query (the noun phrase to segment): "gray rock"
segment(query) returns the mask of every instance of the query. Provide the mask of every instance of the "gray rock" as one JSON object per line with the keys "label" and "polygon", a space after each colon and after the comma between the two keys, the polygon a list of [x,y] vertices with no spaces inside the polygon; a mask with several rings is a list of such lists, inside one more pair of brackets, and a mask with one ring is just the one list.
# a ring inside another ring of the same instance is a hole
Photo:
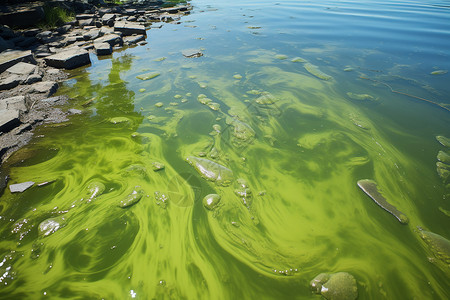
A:
{"label": "gray rock", "polygon": [[28,105],[28,97],[26,96],[14,96],[16,97],[5,98],[7,99],[0,100],[0,110],[16,110],[24,112],[28,111],[27,103]]}
{"label": "gray rock", "polygon": [[84,40],[88,41],[89,40],[94,40],[102,35],[102,31],[101,33],[100,29],[94,29],[87,31],[83,36]]}
{"label": "gray rock", "polygon": [[29,182],[25,182],[17,184],[13,184],[9,185],[9,190],[10,188],[11,193],[23,192],[34,185],[36,183],[32,181],[27,181]]}
{"label": "gray rock", "polygon": [[78,20],[78,22],[79,26],[84,27],[88,26],[92,26],[94,23],[94,19],[81,19],[83,20]]}
{"label": "gray rock", "polygon": [[20,76],[14,74],[14,75],[9,76],[6,78],[2,80],[0,80],[0,90],[4,90],[11,89],[19,85],[23,80],[24,79]]}
{"label": "gray rock", "polygon": [[45,93],[47,97],[51,96],[53,94],[57,91],[58,87],[58,85],[56,82],[52,81],[46,81],[42,82],[36,83],[32,85],[33,91],[37,93]]}
{"label": "gray rock", "polygon": [[14,47],[14,43],[8,40],[3,39],[0,35],[0,52],[2,52],[6,50],[7,49],[13,49]]}
{"label": "gray rock", "polygon": [[128,36],[123,38],[124,44],[129,45],[135,44],[141,41],[145,40],[145,36],[143,35],[135,35],[131,36]]}
{"label": "gray rock", "polygon": [[7,39],[15,38],[16,34],[13,30],[6,26],[0,26],[0,37]]}
{"label": "gray rock", "polygon": [[35,28],[31,29],[29,29],[25,31],[22,32],[24,36],[29,37],[35,37],[40,31],[41,33],[41,29]]}
{"label": "gray rock", "polygon": [[24,84],[32,84],[37,82],[42,81],[42,77],[38,74],[32,74],[28,76],[24,82]]}
{"label": "gray rock", "polygon": [[12,66],[19,62],[25,62],[36,63],[31,52],[31,50],[21,51],[15,50],[11,50],[13,51],[7,51],[3,52],[0,56],[0,73],[4,72],[6,70]]}
{"label": "gray rock", "polygon": [[38,33],[36,36],[37,39],[42,42],[47,42],[52,36],[52,32],[50,31],[45,31]]}
{"label": "gray rock", "polygon": [[44,59],[48,66],[51,66],[57,68],[72,69],[86,65],[91,63],[89,56],[89,54],[86,50],[80,49],[72,49],[49,56]]}
{"label": "gray rock", "polygon": [[122,32],[124,36],[136,34],[145,35],[146,35],[146,33],[145,26],[137,23],[123,22],[116,22],[114,26],[114,30],[117,31]]}
{"label": "gray rock", "polygon": [[36,65],[22,62],[18,62],[18,63],[11,67],[6,70],[8,72],[13,74],[22,75],[29,75],[33,73],[34,73],[37,68],[37,66]]}
{"label": "gray rock", "polygon": [[203,52],[202,54],[201,50],[195,49],[186,49],[182,51],[183,56],[187,57],[188,58],[198,57],[203,56]]}
{"label": "gray rock", "polygon": [[[34,25],[43,19],[45,15],[42,4],[38,4],[28,3],[28,6],[20,6],[13,10],[7,11],[9,12],[2,13],[1,18],[1,23],[6,24],[10,26],[21,28],[26,28]],[[15,1],[16,4],[19,1]]]}
{"label": "gray rock", "polygon": [[78,14],[77,16],[76,14],[76,19],[79,20],[93,19],[96,16],[93,14]]}
{"label": "gray rock", "polygon": [[127,21],[131,22],[135,22],[137,20],[136,16],[131,16],[127,18]]}
{"label": "gray rock", "polygon": [[29,37],[25,38],[21,41],[17,43],[16,42],[16,46],[23,48],[27,48],[34,44],[38,42],[38,40],[34,37]]}
{"label": "gray rock", "polygon": [[74,108],[68,110],[69,115],[70,114],[73,115],[82,114],[82,111],[77,109],[72,109]]}
{"label": "gray rock", "polygon": [[112,52],[112,48],[110,44],[106,42],[102,43],[94,43],[94,47],[96,51],[97,55],[110,55]]}
{"label": "gray rock", "polygon": [[70,25],[66,25],[62,26],[56,29],[57,32],[61,34],[65,34],[66,33],[72,29],[72,26]]}
{"label": "gray rock", "polygon": [[54,96],[56,97],[52,97],[40,100],[43,102],[53,104],[51,105],[58,103],[58,104],[62,104],[65,100],[65,97],[63,96]]}
{"label": "gray rock", "polygon": [[47,69],[46,72],[48,75],[58,75],[63,71],[58,70],[60,69],[50,68],[52,69]]}
{"label": "gray rock", "polygon": [[108,13],[103,15],[101,20],[102,20],[103,25],[106,25],[112,27],[111,25],[114,25],[114,23],[116,16],[115,14]]}
{"label": "gray rock", "polygon": [[19,117],[19,111],[17,110],[0,110],[0,132],[8,132],[21,124]]}
{"label": "gray rock", "polygon": [[101,21],[96,20],[94,23],[95,27],[100,28],[101,28],[103,24],[102,23]]}
{"label": "gray rock", "polygon": [[102,37],[98,38],[94,40],[94,44],[100,43],[104,43],[104,42],[108,43],[112,46],[118,45],[122,45],[123,43],[122,37],[116,34],[107,34]]}

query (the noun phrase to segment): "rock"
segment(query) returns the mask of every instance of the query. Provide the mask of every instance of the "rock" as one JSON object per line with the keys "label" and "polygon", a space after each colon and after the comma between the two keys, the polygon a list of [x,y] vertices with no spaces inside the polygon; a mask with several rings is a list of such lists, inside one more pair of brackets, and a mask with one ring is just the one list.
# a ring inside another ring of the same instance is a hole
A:
{"label": "rock", "polygon": [[419,233],[421,237],[425,242],[429,248],[437,258],[443,262],[448,266],[450,265],[450,241],[443,237],[435,233],[422,230],[423,229],[419,228]]}
{"label": "rock", "polygon": [[35,28],[31,29],[29,29],[22,32],[22,34],[26,37],[35,37],[40,31],[41,33],[41,29]]}
{"label": "rock", "polygon": [[64,217],[62,216],[58,216],[60,217],[50,218],[45,220],[40,223],[38,227],[38,232],[39,236],[48,236],[52,234],[65,225],[66,221]]}
{"label": "rock", "polygon": [[82,111],[77,109],[72,109],[74,108],[68,110],[68,114],[73,115],[82,114]]}
{"label": "rock", "polygon": [[87,188],[87,195],[89,198],[89,200],[91,200],[96,197],[102,195],[106,188],[105,186],[102,182],[94,181],[90,183]]}
{"label": "rock", "polygon": [[128,45],[132,45],[144,40],[145,40],[145,36],[143,35],[135,35],[131,36],[128,36],[123,38],[124,44]]}
{"label": "rock", "polygon": [[304,63],[304,68],[311,74],[320,79],[325,80],[327,81],[332,79],[332,77],[331,76],[324,73],[316,66],[312,64],[308,63],[306,63],[305,65]]}
{"label": "rock", "polygon": [[110,34],[106,34],[103,36],[94,40],[94,45],[97,43],[108,43],[112,46],[118,45],[122,45],[123,43],[122,37],[116,34],[112,33]]}
{"label": "rock", "polygon": [[99,37],[103,35],[100,29],[92,29],[83,34],[83,36],[84,40],[88,41],[89,40],[94,40]]}
{"label": "rock", "polygon": [[382,208],[397,218],[399,222],[403,224],[407,224],[409,220],[405,214],[400,211],[394,206],[388,202],[380,192],[375,181],[367,179],[358,180],[357,184],[372,200]]}
{"label": "rock", "polygon": [[220,202],[221,198],[220,195],[216,194],[209,194],[203,198],[203,204],[205,208],[209,210],[213,210],[217,207]]}
{"label": "rock", "polygon": [[188,58],[191,58],[203,56],[203,52],[202,54],[201,50],[195,49],[186,49],[182,51],[182,55]]}
{"label": "rock", "polygon": [[211,161],[207,159],[195,157],[194,156],[190,156],[185,159],[202,177],[206,179],[214,182],[219,185],[226,186],[232,183],[233,177],[233,172],[229,169],[215,162]]}
{"label": "rock", "polygon": [[27,48],[34,44],[38,42],[38,40],[34,37],[28,37],[30,38],[25,38],[21,41],[17,43],[16,42],[16,46],[23,48]]}
{"label": "rock", "polygon": [[19,62],[25,62],[36,63],[30,50],[23,51],[13,50],[14,51],[9,51],[3,52],[0,56],[0,73],[4,72],[6,70],[12,66]]}
{"label": "rock", "polygon": [[34,73],[37,68],[37,66],[36,65],[23,62],[18,62],[18,63],[7,69],[6,71],[13,74],[22,75],[29,75],[33,73]]}
{"label": "rock", "polygon": [[161,207],[165,209],[167,206],[169,202],[169,197],[165,194],[159,191],[155,191],[154,194],[156,202],[156,204],[161,206]]}
{"label": "rock", "polygon": [[112,48],[110,44],[106,42],[102,43],[94,43],[94,47],[97,55],[101,56],[102,55],[110,55],[112,52]]}
{"label": "rock", "polygon": [[4,132],[2,133],[8,132],[14,128],[21,124],[19,117],[19,111],[17,110],[8,110],[4,109],[6,110],[0,110],[0,132]]}
{"label": "rock", "polygon": [[346,272],[337,272],[339,273],[330,274],[322,273],[315,277],[310,283],[310,287],[315,293],[320,294],[325,298],[329,300],[355,300],[358,296],[357,286],[355,278],[350,274]]}
{"label": "rock", "polygon": [[136,76],[137,79],[143,80],[147,80],[152,79],[160,75],[160,73],[156,72],[150,72],[152,73],[148,73]]}
{"label": "rock", "polygon": [[27,103],[28,101],[27,96],[18,96],[14,97],[8,98],[1,100],[0,101],[0,110],[18,110],[23,112],[27,112],[28,110]]}
{"label": "rock", "polygon": [[60,27],[56,29],[57,32],[61,34],[65,34],[71,30],[72,29],[72,25],[68,25],[70,24],[66,25]]}
{"label": "rock", "polygon": [[146,32],[145,27],[146,26],[135,23],[125,22],[116,22],[114,26],[114,30],[120,32],[121,32],[126,36],[136,34],[146,35]]}
{"label": "rock", "polygon": [[140,201],[143,196],[144,196],[145,192],[141,189],[136,187],[133,191],[122,200],[120,201],[119,206],[119,207],[124,208],[130,207]]}
{"label": "rock", "polygon": [[131,16],[127,18],[127,21],[130,22],[134,22],[138,19],[137,18],[136,16]]}
{"label": "rock", "polygon": [[446,147],[449,147],[450,149],[450,138],[448,138],[444,136],[436,136],[436,140],[442,145]]}
{"label": "rock", "polygon": [[97,20],[94,21],[94,26],[97,28],[101,28],[102,26],[103,25],[101,21]]}
{"label": "rock", "polygon": [[82,20],[91,19],[95,18],[95,15],[93,14],[79,14],[74,17],[78,20]]}
{"label": "rock", "polygon": [[[15,37],[16,37],[16,33],[11,29],[7,26],[0,25],[0,37],[4,38],[5,39],[11,39]],[[4,24],[2,23],[0,22],[0,24]]]}
{"label": "rock", "polygon": [[450,155],[447,153],[443,151],[439,151],[437,157],[438,161],[439,161],[446,164],[450,164]]}
{"label": "rock", "polygon": [[161,170],[165,168],[165,165],[162,163],[158,162],[154,161],[156,162],[152,162],[152,167],[154,172],[155,170],[155,172]]}
{"label": "rock", "polygon": [[94,25],[94,19],[85,19],[81,20],[78,20],[78,22],[79,26],[84,27],[90,26]]}
{"label": "rock", "polygon": [[72,69],[86,65],[91,63],[90,60],[88,51],[81,49],[72,49],[49,56],[45,58],[45,62],[46,62],[48,66],[56,67],[57,68]]}
{"label": "rock", "polygon": [[32,74],[28,76],[24,82],[24,84],[32,84],[37,82],[42,81],[42,77],[40,75],[36,74]]}
{"label": "rock", "polygon": [[11,193],[23,192],[34,185],[36,183],[32,181],[27,181],[29,182],[24,182],[22,183],[9,185],[9,190],[10,188]]}
{"label": "rock", "polygon": [[49,42],[52,36],[52,32],[50,31],[45,31],[38,33],[36,36],[37,39],[43,43],[45,43]]}
{"label": "rock", "polygon": [[20,76],[16,75],[12,75],[2,80],[0,80],[0,90],[4,90],[11,89],[19,85],[23,80],[24,79]]}
{"label": "rock", "polygon": [[34,25],[44,19],[45,13],[44,15],[43,5],[36,4],[30,3],[26,6],[19,6],[15,9],[1,14],[0,19],[0,24],[4,24],[15,27],[20,28],[26,28]]}
{"label": "rock", "polygon": [[6,40],[1,37],[0,38],[0,52],[2,52],[6,50],[7,49],[13,49],[14,47],[14,43],[8,40]]}
{"label": "rock", "polygon": [[101,21],[103,24],[104,25],[112,27],[114,26],[114,21],[116,17],[116,15],[115,14],[107,13],[102,16]]}
{"label": "rock", "polygon": [[45,81],[43,82],[39,82],[32,85],[33,91],[37,93],[45,93],[46,95],[47,98],[56,92],[58,88],[58,84],[56,82],[52,81]]}

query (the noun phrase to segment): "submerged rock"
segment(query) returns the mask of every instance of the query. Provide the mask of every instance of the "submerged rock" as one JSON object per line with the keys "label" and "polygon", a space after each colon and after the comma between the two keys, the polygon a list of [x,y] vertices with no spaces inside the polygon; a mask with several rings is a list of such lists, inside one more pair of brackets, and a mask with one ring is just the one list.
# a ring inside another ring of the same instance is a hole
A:
{"label": "submerged rock", "polygon": [[450,165],[445,164],[441,162],[437,162],[436,164],[437,168],[437,172],[441,179],[445,182],[449,179],[450,173]]}
{"label": "submerged rock", "polygon": [[92,199],[100,195],[104,192],[106,188],[104,184],[100,182],[96,181],[94,181],[90,183],[87,188],[88,192],[89,199]]}
{"label": "submerged rock", "polygon": [[263,92],[260,97],[259,97],[255,100],[256,102],[257,103],[261,105],[270,105],[275,103],[277,99],[270,93],[268,92]]}
{"label": "submerged rock", "polygon": [[130,119],[126,117],[113,117],[115,118],[111,118],[110,121],[111,123],[116,124],[122,123],[126,123],[130,122]]}
{"label": "submerged rock", "polygon": [[239,80],[243,78],[242,75],[238,74],[236,74],[232,76],[234,77],[232,78],[236,78],[235,79]]}
{"label": "submerged rock", "polygon": [[156,72],[150,72],[152,73],[148,73],[136,76],[137,79],[144,80],[149,80],[154,78],[160,75],[160,73]]}
{"label": "submerged rock", "polygon": [[447,153],[443,151],[439,151],[437,157],[438,160],[443,163],[450,164],[450,155]]}
{"label": "submerged rock", "polygon": [[52,234],[65,225],[66,221],[64,217],[62,216],[58,216],[60,217],[50,218],[45,220],[40,223],[38,227],[38,232],[40,236],[48,236]]}
{"label": "submerged rock", "polygon": [[155,172],[161,170],[165,168],[165,165],[162,163],[158,162],[154,161],[156,162],[152,162],[152,167],[154,172],[155,170]]}
{"label": "submerged rock", "polygon": [[217,163],[207,159],[195,157],[194,156],[190,156],[185,159],[202,177],[210,181],[212,181],[219,185],[228,186],[232,182],[233,176],[233,172],[229,169]]}
{"label": "submerged rock", "polygon": [[448,73],[448,70],[435,70],[437,71],[433,71],[429,74],[434,75],[442,75]]}
{"label": "submerged rock", "polygon": [[419,233],[421,237],[436,257],[437,258],[445,263],[450,267],[450,241],[447,239],[439,235],[432,232],[426,231],[420,229]]}
{"label": "submerged rock", "polygon": [[357,94],[349,92],[347,92],[347,96],[352,99],[357,100],[363,100],[361,101],[367,100],[372,101],[376,99],[372,96],[367,94]]}
{"label": "submerged rock", "polygon": [[217,207],[220,202],[221,198],[221,196],[217,194],[207,194],[203,199],[203,204],[205,208],[209,210],[213,210]]}
{"label": "submerged rock", "polygon": [[168,204],[169,200],[169,197],[165,194],[159,191],[155,191],[154,194],[156,202],[156,204],[161,206],[162,208],[166,208]]}
{"label": "submerged rock", "polygon": [[406,215],[400,211],[386,200],[379,191],[376,182],[371,180],[365,179],[363,180],[359,180],[357,183],[360,188],[376,203],[385,210],[392,214],[398,219],[400,223],[404,224],[408,224],[408,219]]}
{"label": "submerged rock", "polygon": [[251,139],[255,136],[255,132],[250,126],[243,122],[233,118],[227,116],[226,120],[226,124],[233,126],[234,129],[232,133],[234,137],[235,137],[240,140],[247,141]]}
{"label": "submerged rock", "polygon": [[276,56],[275,54],[275,58],[280,60],[284,60],[288,58],[288,56],[286,55],[281,54],[277,54]]}
{"label": "submerged rock", "polygon": [[302,62],[300,63],[308,62],[306,60],[300,57],[296,57],[292,59],[291,62]]}
{"label": "submerged rock", "polygon": [[444,136],[436,136],[436,140],[442,145],[446,147],[449,147],[450,149],[450,139]]}
{"label": "submerged rock", "polygon": [[320,294],[325,298],[329,300],[353,300],[358,297],[357,284],[355,278],[350,274],[346,272],[339,272],[331,274],[322,273],[315,277],[310,283],[310,287],[315,293]]}
{"label": "submerged rock", "polygon": [[124,208],[126,208],[131,206],[135,204],[141,200],[145,193],[143,189],[136,187],[135,189],[122,200],[120,201],[119,206],[119,207]]}
{"label": "submerged rock", "polygon": [[332,79],[332,77],[331,76],[324,73],[316,66],[310,63],[306,63],[304,66],[305,69],[311,74],[315,76],[320,79],[325,80],[327,81]]}

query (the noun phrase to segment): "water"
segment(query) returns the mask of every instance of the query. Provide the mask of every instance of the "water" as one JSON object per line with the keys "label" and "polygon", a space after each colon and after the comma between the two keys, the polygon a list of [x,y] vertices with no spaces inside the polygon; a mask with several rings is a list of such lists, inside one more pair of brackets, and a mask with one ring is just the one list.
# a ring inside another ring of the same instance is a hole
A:
{"label": "water", "polygon": [[[10,183],[55,181],[16,195],[6,190],[0,198],[1,299],[73,298],[137,299],[311,299],[309,283],[319,273],[350,272],[357,281],[359,299],[449,299],[449,266],[421,240],[417,226],[449,239],[449,184],[436,173],[437,152],[450,150],[436,141],[436,135],[450,136],[448,74],[430,75],[433,71],[450,69],[450,20],[449,1],[362,1],[229,1],[225,3],[197,0],[191,2],[195,9],[179,23],[148,31],[147,45],[114,52],[112,59],[93,59],[90,67],[75,70],[59,92],[73,97],[70,107],[84,110],[62,126],[44,125],[37,130],[32,143],[9,159]],[[205,179],[185,161],[187,156],[203,156],[233,171],[233,183],[221,185]],[[359,179],[374,179],[387,200],[410,219],[406,226],[374,203],[356,184]],[[60,228],[47,236],[37,234],[39,223],[49,218],[59,218]],[[144,195],[137,204],[124,208],[118,206],[133,190],[144,190]],[[218,206],[210,211],[203,206],[202,198],[211,192],[222,196]],[[189,48],[203,49],[204,57],[184,58],[180,51]],[[307,62],[332,79],[324,81],[305,70]],[[105,185],[94,198],[87,187],[96,182]],[[200,93],[221,106],[207,106],[197,101]],[[161,75],[145,82],[135,77],[152,71]],[[165,164],[163,170],[153,171],[154,162]],[[298,56],[306,62],[291,62]]]}

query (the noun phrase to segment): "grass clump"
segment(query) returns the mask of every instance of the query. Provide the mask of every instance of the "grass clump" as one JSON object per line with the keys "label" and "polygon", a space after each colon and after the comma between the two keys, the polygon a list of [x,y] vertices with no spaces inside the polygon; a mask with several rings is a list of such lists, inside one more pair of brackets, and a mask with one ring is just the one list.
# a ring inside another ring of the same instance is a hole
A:
{"label": "grass clump", "polygon": [[39,24],[38,23],[39,27],[46,29],[53,28],[60,26],[64,24],[73,20],[74,20],[74,14],[58,6],[54,7],[45,6],[44,9],[45,18],[44,21]]}

